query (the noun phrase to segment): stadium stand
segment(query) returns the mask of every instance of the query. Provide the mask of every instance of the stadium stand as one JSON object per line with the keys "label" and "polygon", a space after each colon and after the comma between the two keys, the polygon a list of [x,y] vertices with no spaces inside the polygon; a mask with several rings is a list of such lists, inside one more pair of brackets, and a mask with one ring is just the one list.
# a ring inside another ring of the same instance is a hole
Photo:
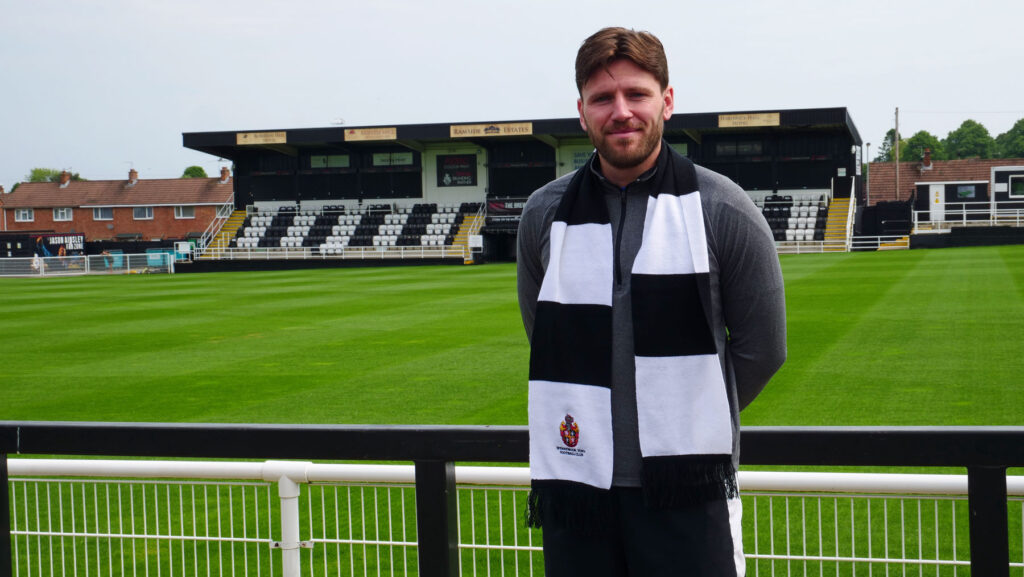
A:
{"label": "stadium stand", "polygon": [[410,206],[370,205],[354,209],[341,206],[326,206],[318,210],[305,210],[293,205],[280,206],[276,210],[254,209],[239,229],[232,244],[239,249],[263,248],[291,248],[310,247],[322,255],[342,254],[347,248],[368,247],[383,249],[391,247],[452,246],[459,229],[469,215],[475,215],[481,208],[481,203],[468,203],[444,205],[433,203],[418,203]]}
{"label": "stadium stand", "polygon": [[781,242],[824,241],[828,210],[828,197],[822,194],[812,193],[795,193],[781,195],[775,194],[767,195],[760,203],[763,214],[771,229],[775,240]]}

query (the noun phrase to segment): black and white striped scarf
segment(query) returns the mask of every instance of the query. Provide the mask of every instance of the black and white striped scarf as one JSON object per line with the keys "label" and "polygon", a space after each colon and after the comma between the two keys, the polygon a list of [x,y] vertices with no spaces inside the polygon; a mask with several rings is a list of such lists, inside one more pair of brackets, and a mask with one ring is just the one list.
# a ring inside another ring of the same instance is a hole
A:
{"label": "black and white striped scarf", "polygon": [[[651,507],[672,507],[737,496],[733,459],[733,430],[723,370],[701,296],[709,294],[709,256],[694,164],[681,155],[669,153],[670,161],[659,163],[660,176],[648,199],[642,242],[632,269],[631,286],[638,420],[645,497]],[[613,270],[615,255],[610,217],[592,171],[595,155],[573,178],[556,211],[549,236],[550,258],[540,290],[531,342],[529,381],[530,464],[532,481],[528,523],[539,527],[542,509],[569,524],[599,520],[607,509],[613,469],[611,387]]]}

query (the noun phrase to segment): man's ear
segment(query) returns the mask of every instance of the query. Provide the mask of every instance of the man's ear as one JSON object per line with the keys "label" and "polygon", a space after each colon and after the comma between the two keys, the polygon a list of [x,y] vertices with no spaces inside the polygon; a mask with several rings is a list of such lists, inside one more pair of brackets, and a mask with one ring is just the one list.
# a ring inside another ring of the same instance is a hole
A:
{"label": "man's ear", "polygon": [[577,106],[580,119],[580,124],[583,130],[587,133],[587,127],[583,112],[583,102],[581,97],[577,101]]}
{"label": "man's ear", "polygon": [[663,120],[669,120],[674,112],[674,91],[672,86],[668,86],[663,94],[664,104]]}

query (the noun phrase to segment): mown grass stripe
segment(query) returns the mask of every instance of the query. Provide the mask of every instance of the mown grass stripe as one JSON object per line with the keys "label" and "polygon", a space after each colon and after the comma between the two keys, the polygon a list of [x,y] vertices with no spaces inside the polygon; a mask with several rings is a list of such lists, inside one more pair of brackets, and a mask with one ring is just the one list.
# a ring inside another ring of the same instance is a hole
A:
{"label": "mown grass stripe", "polygon": [[[518,313],[513,264],[470,267],[412,267],[0,280],[4,303],[0,334],[0,387],[4,392],[0,419],[334,423],[525,424],[527,344]],[[1015,392],[1021,367],[1019,337],[1024,331],[1024,246],[783,256],[789,316],[789,361],[742,417],[745,425],[890,425],[1019,424],[1024,402]]]}

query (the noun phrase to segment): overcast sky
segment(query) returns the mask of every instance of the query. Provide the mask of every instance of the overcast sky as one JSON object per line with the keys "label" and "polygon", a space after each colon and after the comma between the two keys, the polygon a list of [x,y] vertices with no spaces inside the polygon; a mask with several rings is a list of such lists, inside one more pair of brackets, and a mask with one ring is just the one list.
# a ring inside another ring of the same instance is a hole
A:
{"label": "overcast sky", "polygon": [[8,190],[34,167],[68,169],[90,179],[121,179],[134,166],[143,178],[179,177],[186,166],[198,163],[213,177],[220,165],[217,158],[183,148],[182,132],[323,127],[342,119],[347,126],[568,118],[576,115],[573,63],[580,41],[603,26],[618,25],[654,32],[666,46],[678,112],[717,112],[846,106],[873,157],[899,106],[901,133],[906,137],[925,129],[942,139],[968,117],[983,123],[995,137],[1024,115],[1024,75],[1020,70],[1020,22],[1024,20],[1024,3],[1019,0],[962,2],[885,0],[833,1],[685,1],[437,0],[431,1],[173,0],[4,0],[0,31],[0,183]]}

